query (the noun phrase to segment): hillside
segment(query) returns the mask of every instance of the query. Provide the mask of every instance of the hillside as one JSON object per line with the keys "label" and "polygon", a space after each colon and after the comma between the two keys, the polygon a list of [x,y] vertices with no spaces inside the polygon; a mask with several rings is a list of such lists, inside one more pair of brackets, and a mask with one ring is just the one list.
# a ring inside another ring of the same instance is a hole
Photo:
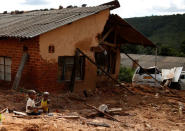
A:
{"label": "hillside", "polygon": [[[182,42],[185,41],[185,14],[181,15],[177,14],[179,15],[160,16],[141,17],[131,18],[126,19],[126,21],[134,27],[152,41],[159,46],[159,48],[163,47],[167,47],[173,50],[172,52],[177,51],[175,52],[179,52],[180,51],[182,46]],[[184,51],[183,53],[185,53]]]}

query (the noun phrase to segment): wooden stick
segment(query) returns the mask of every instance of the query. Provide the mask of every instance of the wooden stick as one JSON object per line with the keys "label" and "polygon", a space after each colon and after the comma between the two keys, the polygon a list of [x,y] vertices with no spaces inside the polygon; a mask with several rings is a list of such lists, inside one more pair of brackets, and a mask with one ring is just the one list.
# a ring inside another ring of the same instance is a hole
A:
{"label": "wooden stick", "polygon": [[111,126],[105,123],[90,122],[86,122],[86,124],[96,126],[109,127]]}
{"label": "wooden stick", "polygon": [[77,119],[81,117],[78,116],[59,116],[56,118],[60,118],[73,119]]}
{"label": "wooden stick", "polygon": [[95,107],[91,105],[84,103],[84,105],[85,105],[103,114],[112,120],[123,123],[123,122],[118,120],[110,115],[106,113],[101,111]]}
{"label": "wooden stick", "polygon": [[0,114],[5,112],[8,108],[6,106],[6,108],[0,111]]}

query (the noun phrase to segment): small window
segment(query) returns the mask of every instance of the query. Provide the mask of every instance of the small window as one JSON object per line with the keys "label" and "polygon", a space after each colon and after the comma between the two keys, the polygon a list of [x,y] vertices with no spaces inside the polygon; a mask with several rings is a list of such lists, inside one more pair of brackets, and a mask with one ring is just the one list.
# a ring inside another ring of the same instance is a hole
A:
{"label": "small window", "polygon": [[50,53],[54,53],[55,51],[55,46],[54,45],[50,45],[48,49],[49,54]]}
{"label": "small window", "polygon": [[7,57],[0,57],[0,80],[11,81],[11,62],[12,64],[11,58]]}
{"label": "small window", "polygon": [[[59,74],[59,80],[61,80],[70,81],[71,79],[71,77],[74,65],[74,56],[61,56],[63,57],[59,57],[58,60],[59,64],[58,62],[59,68],[58,72]],[[77,68],[76,73],[76,80],[82,80],[84,79],[85,65],[85,58],[86,57],[80,56],[80,58],[76,68]]]}
{"label": "small window", "polygon": [[[106,71],[111,74],[115,74],[116,62],[116,53],[112,52],[110,52],[106,53],[108,52],[103,52],[99,53],[101,52],[96,52],[95,55],[95,60],[97,65],[100,66]],[[98,75],[102,75],[102,73],[98,71],[97,73]]]}

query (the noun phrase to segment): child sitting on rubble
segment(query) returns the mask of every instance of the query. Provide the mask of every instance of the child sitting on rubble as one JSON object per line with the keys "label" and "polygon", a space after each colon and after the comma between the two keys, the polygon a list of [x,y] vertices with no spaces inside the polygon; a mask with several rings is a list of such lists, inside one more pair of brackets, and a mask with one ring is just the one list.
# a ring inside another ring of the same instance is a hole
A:
{"label": "child sitting on rubble", "polygon": [[41,109],[42,109],[44,113],[49,113],[49,106],[50,100],[48,99],[49,95],[49,92],[44,92],[43,95],[43,97],[41,101]]}
{"label": "child sitting on rubble", "polygon": [[28,93],[29,98],[28,98],[26,106],[26,113],[29,115],[40,115],[40,112],[38,110],[41,108],[37,107],[36,108],[35,102],[36,96],[36,92],[34,90],[30,90]]}

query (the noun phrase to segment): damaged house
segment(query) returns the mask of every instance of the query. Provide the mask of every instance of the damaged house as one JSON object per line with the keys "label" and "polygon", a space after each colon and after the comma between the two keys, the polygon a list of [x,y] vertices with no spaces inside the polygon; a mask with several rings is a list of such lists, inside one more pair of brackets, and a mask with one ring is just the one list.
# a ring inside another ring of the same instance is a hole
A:
{"label": "damaged house", "polygon": [[120,46],[125,43],[156,47],[153,43],[137,31],[120,17],[117,15],[110,14],[110,11],[120,7],[119,2],[116,0],[105,4],[93,7],[73,7],[54,10],[49,10],[45,11],[41,10],[36,11],[7,13],[0,14],[0,86],[8,88],[16,88],[20,87],[30,89],[34,89],[42,91],[57,91],[70,88],[72,90],[78,91],[86,89],[87,91],[95,88],[98,82],[110,80],[110,79],[96,67],[100,67],[105,71],[113,78],[117,79],[119,74],[120,62]]}

